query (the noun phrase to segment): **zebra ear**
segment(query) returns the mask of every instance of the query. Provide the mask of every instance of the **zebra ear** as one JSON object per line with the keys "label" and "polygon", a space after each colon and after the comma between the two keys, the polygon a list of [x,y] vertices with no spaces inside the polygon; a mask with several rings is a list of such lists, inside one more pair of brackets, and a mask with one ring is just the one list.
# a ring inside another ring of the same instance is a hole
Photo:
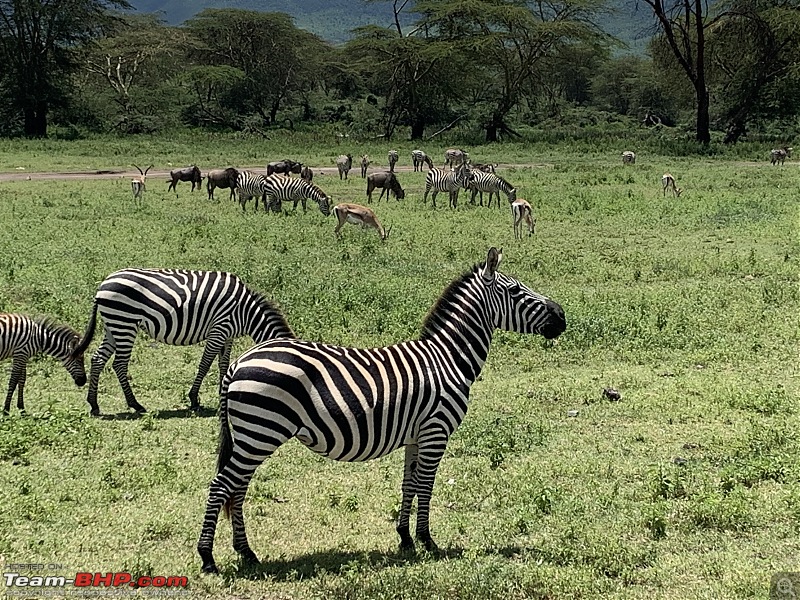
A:
{"label": "zebra ear", "polygon": [[502,249],[498,250],[497,248],[493,247],[489,249],[485,265],[482,274],[485,279],[494,279],[495,274],[502,259]]}

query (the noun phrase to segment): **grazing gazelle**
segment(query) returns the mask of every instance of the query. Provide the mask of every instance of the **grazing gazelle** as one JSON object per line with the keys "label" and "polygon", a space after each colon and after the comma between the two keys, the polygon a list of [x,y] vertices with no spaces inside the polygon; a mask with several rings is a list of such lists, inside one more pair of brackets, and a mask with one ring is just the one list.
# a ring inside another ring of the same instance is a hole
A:
{"label": "grazing gazelle", "polygon": [[522,224],[523,220],[527,224],[529,237],[535,233],[535,227],[536,221],[532,214],[532,207],[526,200],[517,198],[511,205],[512,210],[515,239],[522,239],[523,235],[522,230]]}
{"label": "grazing gazelle", "polygon": [[665,173],[662,177],[663,196],[665,197],[667,189],[670,187],[674,197],[679,197],[683,189],[676,187],[675,178],[669,173]]}
{"label": "grazing gazelle", "polygon": [[339,237],[341,229],[345,223],[360,224],[364,228],[373,228],[377,230],[383,242],[388,238],[391,228],[386,230],[377,218],[373,210],[367,207],[358,204],[350,203],[340,203],[333,207],[333,212],[338,221],[335,231],[336,236]]}
{"label": "grazing gazelle", "polygon": [[131,182],[133,195],[134,200],[142,200],[142,195],[145,190],[145,185],[147,172],[155,165],[151,165],[143,172],[136,164],[132,165],[137,168],[140,173],[140,177],[134,177]]}

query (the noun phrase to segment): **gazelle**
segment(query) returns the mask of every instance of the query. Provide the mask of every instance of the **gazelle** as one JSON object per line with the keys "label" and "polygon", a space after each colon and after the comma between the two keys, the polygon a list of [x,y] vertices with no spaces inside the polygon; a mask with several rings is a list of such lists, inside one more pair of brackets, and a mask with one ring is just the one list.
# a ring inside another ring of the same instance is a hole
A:
{"label": "gazelle", "polygon": [[515,239],[522,239],[522,224],[523,220],[527,224],[529,237],[535,233],[535,227],[536,221],[532,214],[532,207],[526,200],[518,198],[511,205],[512,210]]}
{"label": "gazelle", "polygon": [[665,173],[662,177],[661,182],[662,180],[663,194],[665,198],[667,189],[670,187],[674,197],[679,197],[683,189],[676,187],[675,178],[669,173]]}
{"label": "gazelle", "polygon": [[377,230],[383,242],[388,238],[391,228],[385,229],[376,216],[373,210],[367,207],[358,204],[350,203],[340,203],[333,207],[333,212],[338,221],[334,232],[339,238],[341,228],[348,222],[353,224],[360,225],[364,228],[373,228]]}
{"label": "gazelle", "polygon": [[140,177],[134,177],[131,182],[132,190],[134,201],[142,199],[143,192],[145,191],[145,184],[147,172],[155,165],[151,165],[143,172],[136,164],[132,165],[137,168],[140,173]]}

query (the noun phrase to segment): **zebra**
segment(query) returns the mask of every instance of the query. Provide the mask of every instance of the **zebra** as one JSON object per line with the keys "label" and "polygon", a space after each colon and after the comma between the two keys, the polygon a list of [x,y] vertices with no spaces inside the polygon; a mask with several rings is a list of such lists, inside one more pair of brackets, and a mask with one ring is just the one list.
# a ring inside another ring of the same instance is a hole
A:
{"label": "zebra", "polygon": [[352,161],[353,159],[351,154],[344,155],[339,155],[336,160],[336,163],[340,178],[347,180],[349,171],[352,166]]}
{"label": "zebra", "polygon": [[463,150],[451,148],[445,151],[445,167],[449,166],[451,169],[455,168],[459,165],[465,164],[469,162],[469,154]]}
{"label": "zebra", "polygon": [[138,403],[128,381],[127,371],[133,345],[139,328],[158,341],[172,345],[184,346],[206,341],[196,377],[189,392],[191,409],[199,409],[198,390],[217,355],[221,381],[228,367],[233,339],[246,334],[259,343],[274,337],[295,337],[281,311],[262,295],[251,290],[233,273],[215,271],[129,268],[112,273],[100,285],[96,293],[89,321],[83,337],[73,352],[74,357],[85,352],[94,336],[98,310],[105,324],[104,340],[92,356],[87,401],[94,416],[100,414],[97,399],[99,376],[111,355],[115,354],[113,367],[122,388],[128,406],[138,412],[145,412],[145,408]]}
{"label": "zebra", "polygon": [[472,178],[468,186],[472,193],[470,202],[474,205],[476,194],[481,193],[480,205],[483,206],[482,194],[485,192],[489,193],[488,207],[491,207],[492,197],[493,193],[497,195],[497,206],[500,207],[499,196],[500,191],[504,192],[508,197],[509,203],[513,203],[516,199],[516,189],[506,180],[494,174],[485,172],[478,169],[471,169]]}
{"label": "zebra", "polygon": [[632,164],[631,165],[635,164],[636,156],[633,151],[624,151],[622,154],[622,160],[624,165]]}
{"label": "zebra", "polygon": [[467,188],[473,175],[467,165],[462,164],[456,170],[450,171],[446,171],[435,168],[431,168],[426,175],[426,181],[423,202],[426,203],[429,191],[433,190],[432,199],[434,208],[436,208],[435,199],[438,192],[449,192],[450,196],[450,206],[456,209],[459,191],[462,187]]}
{"label": "zebra", "polygon": [[18,390],[17,408],[24,412],[24,401],[23,397],[27,374],[26,367],[29,359],[39,353],[45,353],[59,360],[71,376],[77,386],[82,387],[86,382],[86,376],[83,352],[76,351],[80,338],[80,334],[68,326],[56,324],[54,320],[46,317],[31,317],[22,314],[4,313],[0,315],[0,360],[12,359],[12,369],[3,413],[8,414],[14,391]]}
{"label": "zebra", "polygon": [[366,179],[369,165],[371,161],[370,160],[367,154],[366,154],[361,157],[361,177]]}
{"label": "zebra", "polygon": [[409,523],[414,496],[418,499],[416,537],[431,552],[437,548],[429,530],[429,507],[435,476],[449,439],[466,415],[471,384],[477,379],[486,360],[495,328],[556,338],[567,329],[563,307],[497,270],[503,254],[490,248],[485,263],[474,266],[445,289],[426,318],[419,339],[381,348],[359,349],[298,340],[273,340],[253,347],[232,364],[223,381],[220,403],[220,440],[216,475],[210,486],[202,529],[197,548],[204,572],[218,573],[213,556],[213,542],[220,509],[232,518],[233,546],[245,562],[259,562],[247,541],[242,509],[248,484],[257,467],[293,436],[317,454],[339,461],[357,462],[375,459],[405,446],[405,463],[400,514],[396,527],[402,549],[414,549]]}
{"label": "zebra", "polygon": [[[307,211],[307,198],[316,201],[322,214],[326,216],[330,215],[330,199],[318,186],[303,179],[274,174],[265,178],[265,198],[269,200],[269,205],[274,212],[280,212],[283,201],[293,201],[293,211],[297,206],[302,201],[303,212]],[[266,199],[263,207],[267,210]]]}
{"label": "zebra", "polygon": [[791,153],[794,148],[786,147],[771,150],[771,164],[774,165],[779,162],[782,167],[786,159],[787,158],[791,158]]}
{"label": "zebra", "polygon": [[391,150],[388,153],[389,172],[394,172],[395,166],[399,159],[399,153],[395,150]]}
{"label": "zebra", "polygon": [[255,197],[255,209],[257,212],[258,206],[258,200],[261,196],[266,211],[266,177],[262,174],[249,171],[240,171],[236,180],[236,188],[238,193],[240,206],[244,212],[248,200]]}
{"label": "zebra", "polygon": [[422,171],[423,164],[427,164],[429,169],[433,168],[433,164],[431,159],[424,151],[420,150],[413,150],[411,154],[412,156],[412,161],[415,172]]}

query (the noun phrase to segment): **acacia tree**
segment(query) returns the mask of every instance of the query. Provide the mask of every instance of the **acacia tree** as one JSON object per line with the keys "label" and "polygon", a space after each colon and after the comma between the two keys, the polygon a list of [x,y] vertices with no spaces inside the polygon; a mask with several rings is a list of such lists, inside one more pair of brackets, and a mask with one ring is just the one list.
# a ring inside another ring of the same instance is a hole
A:
{"label": "acacia tree", "polygon": [[518,136],[507,123],[508,116],[524,98],[526,90],[533,88],[547,65],[547,59],[555,56],[565,47],[578,43],[589,43],[601,46],[610,41],[591,20],[603,5],[602,0],[538,0],[532,3],[519,0],[473,0],[469,2],[458,0],[419,0],[414,10],[422,15],[421,27],[432,35],[456,44],[461,54],[470,58],[470,69],[480,83],[476,96],[478,108],[483,110],[483,124],[487,141],[497,141],[500,132]]}
{"label": "acacia tree", "polygon": [[695,92],[696,112],[696,141],[705,144],[710,143],[710,103],[706,67],[707,31],[726,15],[722,13],[710,18],[707,0],[644,0],[651,8],[657,20],[660,37],[654,40],[655,44],[662,43],[667,45],[675,59],[691,83]]}
{"label": "acacia tree", "polygon": [[186,24],[196,39],[197,47],[190,55],[198,64],[233,67],[244,74],[227,97],[228,107],[243,113],[256,113],[267,123],[274,124],[283,104],[302,92],[316,86],[319,78],[319,67],[330,47],[316,36],[297,28],[288,14],[229,9],[205,9]]}
{"label": "acacia tree", "polygon": [[113,8],[126,9],[131,7],[126,0],[0,0],[0,52],[5,72],[4,85],[14,109],[22,113],[24,133],[35,138],[47,135],[48,113],[52,107],[66,101],[70,73],[79,68],[75,50],[90,40],[99,36],[112,20],[109,10]]}

